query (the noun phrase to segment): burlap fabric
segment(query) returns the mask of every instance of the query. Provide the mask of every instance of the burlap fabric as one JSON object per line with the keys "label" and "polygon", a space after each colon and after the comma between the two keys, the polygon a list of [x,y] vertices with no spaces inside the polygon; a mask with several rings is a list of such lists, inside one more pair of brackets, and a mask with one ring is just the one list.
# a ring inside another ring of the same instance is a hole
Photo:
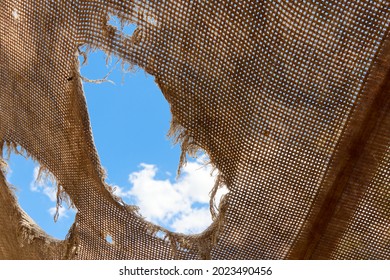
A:
{"label": "burlap fabric", "polygon": [[[3,174],[0,175],[0,259],[322,259],[390,259],[390,80],[389,1],[363,1],[157,0],[0,0],[0,147],[12,150],[19,146],[57,179],[59,204],[67,195],[79,212],[66,240],[57,240],[47,235],[20,208]],[[198,236],[173,233],[143,220],[135,209],[114,196],[105,179],[93,141],[79,69],[78,55],[82,46],[103,50],[145,70],[152,75],[170,105],[172,115],[171,134],[182,146],[183,154],[180,165],[184,163],[186,154],[202,149],[208,153],[212,163],[220,172],[211,196],[223,184],[230,190],[214,213],[214,223]],[[121,18],[123,25],[135,23],[137,27],[131,37],[109,23],[111,17]],[[112,244],[104,239],[108,234],[113,238]]]}

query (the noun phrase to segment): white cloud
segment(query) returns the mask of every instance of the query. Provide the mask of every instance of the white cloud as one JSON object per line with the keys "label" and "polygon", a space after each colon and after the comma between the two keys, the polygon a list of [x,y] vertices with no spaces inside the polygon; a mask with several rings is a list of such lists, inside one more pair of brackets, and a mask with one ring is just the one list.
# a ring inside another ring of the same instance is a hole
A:
{"label": "white cloud", "polygon": [[[70,211],[75,211],[72,209],[68,209],[64,207],[59,207],[58,210],[58,220],[62,219],[60,218],[65,218],[69,217],[68,215]],[[57,207],[55,206],[50,208],[49,208],[48,212],[49,212],[51,216],[55,216],[57,209]]]}
{"label": "white cloud", "polygon": [[177,232],[190,233],[198,233],[204,230],[210,225],[212,221],[209,209],[208,207],[204,207],[199,209],[192,209],[190,212],[181,214],[178,218],[173,221],[171,225],[172,229]]}
{"label": "white cloud", "polygon": [[[194,233],[200,232],[209,226],[211,222],[211,216],[209,212],[209,194],[215,183],[215,176],[210,176],[211,170],[210,166],[204,167],[202,163],[205,158],[202,157],[193,162],[189,162],[183,167],[181,177],[173,183],[169,179],[163,180],[159,180],[155,178],[158,170],[155,165],[142,163],[140,171],[134,172],[129,175],[129,181],[132,186],[129,190],[116,186],[115,194],[126,200],[126,198],[131,199],[140,209],[141,214],[150,221],[172,229],[177,232]],[[216,201],[219,202],[221,195],[227,192],[226,188],[219,190]]]}

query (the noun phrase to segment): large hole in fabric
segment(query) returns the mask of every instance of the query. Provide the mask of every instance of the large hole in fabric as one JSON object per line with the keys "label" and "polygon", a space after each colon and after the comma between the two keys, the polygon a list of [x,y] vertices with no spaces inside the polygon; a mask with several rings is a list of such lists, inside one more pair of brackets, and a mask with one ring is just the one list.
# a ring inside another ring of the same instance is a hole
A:
{"label": "large hole in fabric", "polygon": [[15,194],[22,209],[48,234],[59,239],[64,239],[68,232],[75,218],[75,210],[68,207],[65,203],[59,208],[57,221],[54,223],[54,217],[56,213],[56,199],[57,188],[49,179],[42,176],[38,179],[39,165],[30,158],[11,152],[8,159],[8,153],[4,150],[3,157],[8,165],[8,169],[6,173],[6,179],[15,189]]}
{"label": "large hole in fabric", "polygon": [[[139,206],[141,215],[150,221],[172,231],[184,233],[200,233],[210,225],[212,221],[209,209],[209,193],[215,182],[215,176],[210,176],[211,166],[204,166],[207,159],[205,155],[201,155],[196,159],[189,159],[187,165],[183,167],[180,178],[176,179],[176,173],[181,151],[179,146],[173,146],[170,140],[166,136],[171,119],[169,107],[160,90],[154,82],[154,78],[140,69],[134,72],[123,74],[120,65],[113,59],[107,63],[105,54],[101,51],[90,53],[88,59],[88,64],[81,68],[81,74],[88,80],[99,80],[111,71],[109,78],[113,83],[84,83],[84,86],[95,144],[103,166],[106,170],[108,175],[107,182],[116,188],[115,194],[121,197],[125,203]],[[227,191],[222,188],[216,198],[218,203],[220,195]],[[119,65],[116,69],[112,70],[115,65]]]}

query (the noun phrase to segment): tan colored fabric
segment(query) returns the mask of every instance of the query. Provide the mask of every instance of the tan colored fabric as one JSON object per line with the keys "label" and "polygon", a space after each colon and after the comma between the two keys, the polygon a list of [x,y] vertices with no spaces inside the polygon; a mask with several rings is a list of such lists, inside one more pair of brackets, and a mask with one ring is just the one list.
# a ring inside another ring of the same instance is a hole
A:
{"label": "tan colored fabric", "polygon": [[[282,259],[390,259],[390,80],[389,1],[289,1],[119,0],[27,0],[0,0],[0,140],[5,148],[12,149],[19,145],[57,179],[60,199],[69,197],[79,213],[66,241],[60,241],[47,236],[18,206],[4,177],[0,175],[0,258],[5,259]],[[113,196],[107,184],[93,142],[79,70],[78,53],[81,46],[101,49],[145,70],[154,77],[171,107],[172,115],[171,135],[182,144],[184,164],[184,153],[204,149],[220,172],[217,185],[226,185],[229,189],[210,228],[198,235],[175,234],[143,220],[134,209]],[[135,23],[138,27],[130,38],[110,24],[109,18],[117,15],[125,24]],[[105,240],[106,234],[112,236],[114,245]],[[156,236],[158,230],[165,234],[165,240]]]}

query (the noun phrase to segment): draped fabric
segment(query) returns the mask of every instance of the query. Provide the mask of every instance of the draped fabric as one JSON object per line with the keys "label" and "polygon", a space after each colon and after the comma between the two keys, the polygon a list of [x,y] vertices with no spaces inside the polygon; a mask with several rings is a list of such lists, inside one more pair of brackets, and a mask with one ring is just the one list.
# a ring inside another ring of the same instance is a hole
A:
{"label": "draped fabric", "polygon": [[[67,198],[78,211],[66,240],[58,240],[48,235],[21,209],[5,176],[6,159],[1,159],[0,188],[0,259],[390,259],[390,2],[375,0],[344,1],[192,0],[0,0],[0,147],[25,153],[39,163],[43,171],[54,176],[58,189],[58,203]],[[185,156],[200,149],[206,152],[219,172],[215,187],[211,190],[211,200],[219,186],[226,186],[229,191],[215,210],[212,204],[213,224],[201,234],[189,235],[174,233],[144,220],[133,205],[127,205],[115,195],[107,183],[94,144],[79,70],[83,46],[89,50],[100,49],[152,74],[170,106],[172,117],[170,134],[183,147],[180,165],[185,164]],[[113,17],[120,18],[123,27],[130,24],[137,25],[132,35],[108,23]],[[109,234],[113,242],[105,241]]]}

